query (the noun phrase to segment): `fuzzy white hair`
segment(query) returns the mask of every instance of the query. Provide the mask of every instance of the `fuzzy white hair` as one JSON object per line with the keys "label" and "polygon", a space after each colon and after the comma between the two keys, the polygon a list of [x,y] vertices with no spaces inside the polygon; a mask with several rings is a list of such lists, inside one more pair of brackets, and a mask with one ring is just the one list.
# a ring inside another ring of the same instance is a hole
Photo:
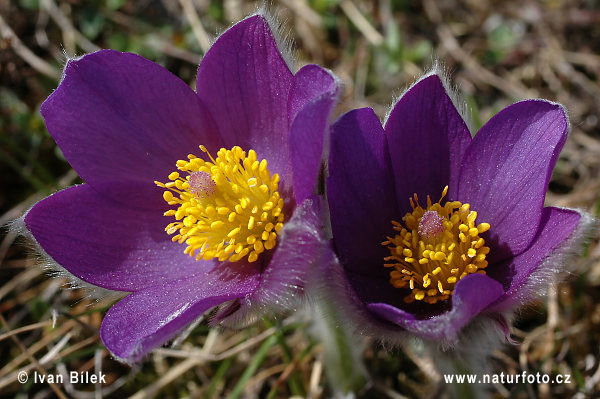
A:
{"label": "fuzzy white hair", "polygon": [[423,80],[433,75],[435,75],[439,77],[445,90],[452,102],[454,106],[466,124],[473,138],[476,132],[474,126],[472,114],[467,104],[463,99],[458,88],[451,83],[450,73],[440,60],[435,59],[433,62],[432,66],[422,75],[414,80],[414,82],[398,95],[395,97],[389,106],[383,120],[383,126],[385,127],[390,116],[395,106],[402,98],[409,91],[416,85]]}
{"label": "fuzzy white hair", "polygon": [[90,299],[92,303],[105,302],[114,302],[122,298],[128,294],[127,292],[117,291],[107,289],[88,283],[74,275],[57,262],[42,248],[33,235],[27,228],[25,223],[25,219],[31,208],[22,216],[12,221],[7,225],[10,231],[14,234],[25,238],[25,244],[28,250],[29,254],[35,258],[37,264],[44,269],[49,276],[67,280],[67,289],[81,289],[84,293],[84,298]]}
{"label": "fuzzy white hair", "polygon": [[294,48],[294,42],[289,34],[285,33],[285,23],[279,20],[276,16],[271,5],[266,2],[261,2],[261,4],[257,6],[254,12],[242,20],[234,23],[229,27],[225,29],[215,36],[211,42],[211,46],[225,33],[233,26],[249,18],[256,16],[260,16],[265,19],[270,29],[279,51],[284,61],[292,73],[296,72],[298,68],[297,59]]}

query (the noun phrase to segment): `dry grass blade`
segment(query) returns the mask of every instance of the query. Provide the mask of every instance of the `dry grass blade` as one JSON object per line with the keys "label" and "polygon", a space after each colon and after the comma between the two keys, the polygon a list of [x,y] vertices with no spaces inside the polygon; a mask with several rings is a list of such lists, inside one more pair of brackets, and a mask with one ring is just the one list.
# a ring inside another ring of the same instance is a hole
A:
{"label": "dry grass blade", "polygon": [[26,326],[25,326],[15,329],[3,334],[0,334],[0,341],[12,336],[15,335],[25,332],[37,329],[42,328],[48,325],[53,321],[49,320],[47,321],[41,322]]}
{"label": "dry grass blade", "polygon": [[194,33],[194,34],[204,53],[208,51],[211,41],[208,35],[203,26],[194,6],[193,2],[190,0],[179,0],[184,13],[190,24]]}
{"label": "dry grass blade", "polygon": [[23,43],[15,34],[0,14],[0,33],[3,39],[7,41],[16,53],[33,68],[40,73],[57,80],[59,79],[61,75],[60,71],[44,60],[36,55],[26,46]]}

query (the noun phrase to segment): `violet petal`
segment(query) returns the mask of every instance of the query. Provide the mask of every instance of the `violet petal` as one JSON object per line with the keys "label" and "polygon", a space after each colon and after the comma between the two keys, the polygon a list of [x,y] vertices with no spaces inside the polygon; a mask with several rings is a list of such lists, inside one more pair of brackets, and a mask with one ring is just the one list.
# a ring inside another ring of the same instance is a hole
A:
{"label": "violet petal", "polygon": [[[153,182],[157,180],[163,181],[175,168],[177,159],[183,159],[200,144],[218,148],[222,145],[219,134],[210,116],[192,89],[181,80],[159,65],[137,55],[109,50],[103,50],[68,61],[61,84],[42,105],[41,111],[48,129],[71,165],[85,181],[117,201],[124,201],[112,192],[114,185],[130,185],[138,188],[125,201],[143,207],[151,207],[155,202],[148,203],[148,198],[156,189]],[[162,199],[159,190],[156,203]]]}
{"label": "violet petal", "polygon": [[[331,217],[332,231],[335,238],[336,251],[346,268],[359,273],[370,274],[384,278],[390,273],[383,265],[383,259],[390,251],[381,244],[393,231],[391,221],[401,219],[397,209],[393,178],[385,134],[379,120],[371,108],[365,108],[352,111],[344,115],[332,126],[328,186],[327,191]],[[373,269],[374,262],[381,266]]]}
{"label": "violet petal", "polygon": [[293,170],[294,192],[296,203],[300,203],[313,194],[315,188],[318,175],[322,166],[323,147],[324,139],[330,116],[337,99],[339,85],[335,78],[327,71],[316,65],[307,65],[296,74],[290,96],[289,111],[291,125],[290,130],[290,152]]}
{"label": "violet petal", "polygon": [[547,207],[543,209],[540,227],[530,247],[517,256],[499,264],[488,266],[488,275],[504,285],[506,292],[495,308],[504,308],[516,299],[522,302],[528,299],[521,298],[520,291],[527,290],[530,276],[541,267],[555,267],[551,264],[544,265],[544,260],[556,249],[567,240],[577,227],[581,218],[580,213],[570,210],[551,207]]}
{"label": "violet petal", "polygon": [[372,264],[373,270],[377,270],[381,268],[385,269],[385,277],[377,276],[375,272],[359,274],[346,270],[346,278],[354,290],[356,295],[364,303],[383,302],[421,318],[428,317],[449,309],[449,304],[447,302],[439,302],[433,305],[423,306],[421,302],[416,301],[411,304],[407,304],[404,299],[412,291],[408,288],[395,288],[390,282],[390,269],[382,266],[381,262]]}
{"label": "violet petal", "polygon": [[[180,278],[213,268],[216,262],[208,261],[197,261],[184,253],[184,245],[171,242],[170,236],[163,230],[169,220],[159,211],[149,211],[135,207],[128,207],[102,196],[89,185],[79,185],[58,192],[37,203],[25,216],[25,225],[48,255],[74,275],[87,282],[104,288],[121,291],[136,291],[142,288]],[[131,188],[114,193],[126,198],[130,195]]]}
{"label": "violet petal", "polygon": [[449,199],[456,192],[458,173],[462,156],[471,141],[471,136],[468,128],[447,93],[438,75],[431,75],[418,82],[402,96],[395,106],[388,119],[385,127],[394,173],[397,197],[402,215],[411,210],[409,200],[415,192],[425,204],[428,194],[434,203],[439,199],[445,186],[449,184]]}
{"label": "violet petal", "polygon": [[246,151],[254,149],[260,159],[267,158],[272,173],[279,173],[283,183],[291,184],[292,178],[288,150],[288,97],[292,83],[293,76],[283,59],[268,23],[262,15],[256,15],[239,22],[224,33],[209,50],[200,64],[197,77],[197,93],[209,109],[218,127],[227,148],[237,145]]}
{"label": "violet petal", "polygon": [[186,326],[210,308],[230,300],[243,297],[257,287],[259,273],[250,265],[224,263],[207,273],[200,273],[176,280],[149,287],[125,297],[108,311],[102,323],[100,334],[103,342],[113,355],[122,360],[129,362],[137,361],[154,348],[170,340]]}
{"label": "violet petal", "polygon": [[563,108],[559,105],[541,100],[528,100],[511,105],[497,114],[478,132],[463,159],[459,184],[457,200],[471,205],[471,209],[478,212],[477,223],[486,222],[492,226],[485,239],[495,248],[489,255],[490,261],[498,261],[521,253],[529,246],[537,231],[540,223],[546,190],[557,159],[567,136],[568,124]]}
{"label": "violet petal", "polygon": [[324,217],[323,212],[324,205],[321,196],[312,196],[297,206],[291,219],[284,225],[279,240],[269,264],[261,275],[261,284],[248,298],[251,305],[260,307],[267,306],[283,309],[293,307],[295,300],[304,289],[307,278],[316,266],[316,262],[321,258],[327,244],[323,232]]}
{"label": "violet petal", "polygon": [[502,286],[498,282],[487,276],[479,274],[472,274],[462,279],[456,284],[454,293],[452,297],[452,309],[439,315],[424,319],[416,319],[414,315],[404,311],[386,303],[372,303],[367,305],[368,309],[381,318],[404,328],[408,331],[425,338],[437,340],[441,339],[454,340],[459,331],[503,294]]}

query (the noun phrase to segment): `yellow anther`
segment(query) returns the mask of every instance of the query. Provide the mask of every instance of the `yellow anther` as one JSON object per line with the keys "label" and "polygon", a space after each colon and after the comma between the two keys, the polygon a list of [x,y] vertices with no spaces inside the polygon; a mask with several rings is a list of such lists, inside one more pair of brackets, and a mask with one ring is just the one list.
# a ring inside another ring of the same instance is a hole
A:
{"label": "yellow anther", "polygon": [[234,237],[235,235],[241,231],[241,228],[239,227],[237,227],[235,228],[229,232],[227,236],[230,238]]}
{"label": "yellow anther", "polygon": [[213,230],[216,230],[221,228],[225,225],[222,221],[218,220],[218,221],[213,222],[210,224],[210,228]]}
{"label": "yellow anther", "polygon": [[163,197],[166,202],[170,202],[173,201],[173,193],[172,195],[171,191],[166,191],[163,193]]}
{"label": "yellow anther", "polygon": [[390,283],[397,288],[410,288],[411,293],[403,299],[408,303],[421,300],[430,304],[449,299],[453,293],[457,281],[471,273],[485,273],[482,269],[487,266],[486,256],[490,250],[485,244],[485,240],[478,235],[490,229],[489,223],[475,224],[478,212],[470,210],[470,205],[456,201],[446,202],[442,207],[442,201],[447,193],[447,186],[439,201],[434,204],[428,196],[426,208],[422,208],[416,195],[409,199],[413,210],[402,218],[403,223],[392,221],[393,228],[396,232],[395,237],[388,237],[382,244],[389,248],[390,256],[385,258],[385,266],[390,268]]}
{"label": "yellow anther", "polygon": [[436,252],[434,256],[431,258],[434,260],[441,261],[446,259],[446,254],[443,252]]}
{"label": "yellow anther", "polygon": [[430,279],[428,274],[426,274],[423,278],[423,287],[426,288],[431,284],[431,279]]}
{"label": "yellow anther", "polygon": [[252,263],[253,262],[254,262],[258,259],[258,255],[257,253],[253,251],[253,253],[252,251],[248,257],[248,261]]}
{"label": "yellow anther", "polygon": [[283,227],[284,217],[283,208],[284,202],[278,191],[279,175],[269,173],[267,160],[258,160],[255,150],[249,150],[247,155],[240,147],[234,147],[230,150],[220,148],[215,159],[202,144],[200,149],[210,161],[199,158],[192,154],[188,154],[188,160],[177,160],[176,165],[178,170],[188,173],[185,177],[178,172],[173,172],[168,175],[169,183],[154,182],[157,186],[164,188],[163,199],[170,205],[177,205],[176,209],[167,210],[163,215],[176,218],[175,222],[169,224],[164,231],[173,236],[171,241],[188,244],[183,252],[198,260],[208,260],[216,258],[222,261],[228,260],[234,262],[246,257],[249,262],[257,261],[261,252],[275,248],[278,235]]}
{"label": "yellow anther", "polygon": [[487,223],[482,223],[477,226],[477,229],[480,234],[485,232],[489,230],[490,229],[490,225]]}
{"label": "yellow anther", "polygon": [[183,219],[183,223],[185,227],[191,227],[196,222],[196,218],[195,218],[192,216],[188,216]]}
{"label": "yellow anther", "polygon": [[468,221],[470,225],[474,224],[474,222],[477,216],[477,212],[475,211],[471,211],[467,218]]}

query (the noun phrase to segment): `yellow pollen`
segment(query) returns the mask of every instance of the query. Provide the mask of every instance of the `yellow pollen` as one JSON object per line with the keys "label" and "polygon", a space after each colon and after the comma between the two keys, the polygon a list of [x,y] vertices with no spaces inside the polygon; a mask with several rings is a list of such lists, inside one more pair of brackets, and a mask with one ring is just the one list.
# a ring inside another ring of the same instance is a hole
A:
{"label": "yellow pollen", "polygon": [[272,175],[267,168],[267,160],[258,160],[255,150],[249,150],[247,154],[238,145],[230,150],[221,147],[215,160],[203,145],[199,147],[211,160],[206,161],[193,155],[188,155],[188,160],[180,160],[176,163],[178,171],[188,173],[182,177],[179,172],[172,172],[168,177],[171,182],[165,183],[154,181],[157,186],[167,189],[162,196],[168,204],[178,207],[165,212],[165,216],[174,217],[175,221],[166,226],[165,231],[170,235],[174,235],[171,241],[188,244],[183,252],[198,260],[207,260],[216,258],[220,261],[238,261],[245,257],[251,262],[257,261],[260,254],[275,247],[278,235],[283,226],[284,216],[283,210],[284,202],[278,191],[279,177],[277,173]]}
{"label": "yellow pollen", "polygon": [[388,247],[390,254],[385,260],[385,267],[393,268],[390,274],[390,283],[397,288],[408,288],[412,292],[403,299],[408,303],[417,300],[432,304],[449,299],[453,293],[457,281],[472,273],[484,273],[488,263],[485,259],[490,250],[479,235],[490,229],[490,225],[486,223],[475,224],[477,212],[470,210],[470,205],[455,201],[441,203],[448,190],[446,185],[439,201],[433,204],[427,196],[427,205],[425,209],[421,207],[416,194],[409,200],[413,211],[406,214],[402,220],[404,224],[392,220],[393,229],[398,232],[394,237],[388,237],[383,244]]}

